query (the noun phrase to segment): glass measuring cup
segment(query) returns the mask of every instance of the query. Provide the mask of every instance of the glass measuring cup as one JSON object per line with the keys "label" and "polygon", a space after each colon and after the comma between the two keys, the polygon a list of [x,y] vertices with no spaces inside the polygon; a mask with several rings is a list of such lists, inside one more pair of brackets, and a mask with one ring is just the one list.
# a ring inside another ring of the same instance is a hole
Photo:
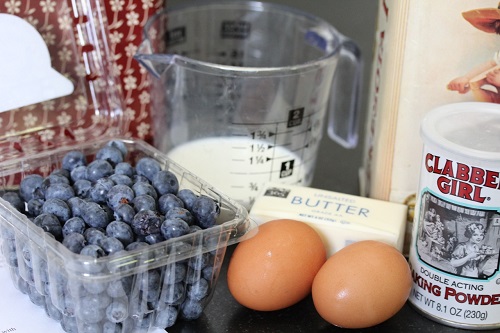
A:
{"label": "glass measuring cup", "polygon": [[295,9],[281,5],[250,1],[228,1],[202,2],[159,11],[144,27],[144,39],[135,57],[155,78],[151,91],[154,144],[173,159],[249,208],[264,183],[271,181],[309,186],[312,181],[319,144],[323,134],[324,124],[328,119],[328,132],[331,138],[346,148],[351,148],[357,145],[358,100],[361,82],[361,57],[356,43],[342,35],[326,21]]}

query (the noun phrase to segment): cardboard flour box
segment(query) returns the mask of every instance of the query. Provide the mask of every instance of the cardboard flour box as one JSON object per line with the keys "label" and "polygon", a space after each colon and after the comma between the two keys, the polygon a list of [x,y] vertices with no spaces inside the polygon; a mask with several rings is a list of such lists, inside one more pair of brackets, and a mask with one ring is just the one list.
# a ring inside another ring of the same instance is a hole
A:
{"label": "cardboard flour box", "polygon": [[444,0],[379,0],[378,23],[375,39],[375,48],[367,116],[364,161],[360,173],[361,194],[372,198],[407,204],[409,208],[407,234],[411,231],[415,198],[419,180],[422,143],[419,132],[421,119],[431,109],[444,104],[469,101],[500,102],[500,71],[497,67],[500,62],[500,37],[497,33],[500,28],[500,15],[499,2],[494,0],[457,0],[452,2]]}

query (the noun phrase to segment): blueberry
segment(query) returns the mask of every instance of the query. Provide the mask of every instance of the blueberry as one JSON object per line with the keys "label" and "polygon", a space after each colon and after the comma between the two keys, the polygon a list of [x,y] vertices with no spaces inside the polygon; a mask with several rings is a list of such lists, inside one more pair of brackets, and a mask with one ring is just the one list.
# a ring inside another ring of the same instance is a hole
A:
{"label": "blueberry", "polygon": [[200,317],[203,311],[203,306],[200,301],[191,299],[192,298],[187,298],[181,306],[181,317],[187,320],[192,320],[196,319]]}
{"label": "blueberry", "polygon": [[83,235],[79,233],[72,233],[70,234],[69,234],[63,239],[62,244],[72,252],[79,254],[86,244],[86,243],[85,239]]}
{"label": "blueberry", "polygon": [[115,281],[110,282],[108,285],[106,292],[110,297],[115,298],[123,297],[129,295],[132,289],[133,279],[133,275],[129,275],[121,278]]}
{"label": "blueberry", "polygon": [[93,244],[89,244],[85,246],[84,246],[80,252],[81,255],[89,256],[93,258],[99,258],[105,256],[105,252],[104,251],[100,246]]}
{"label": "blueberry", "polygon": [[43,306],[45,303],[45,297],[37,291],[36,287],[34,285],[30,285],[28,291],[28,295],[30,299],[32,302],[33,303],[38,306]]}
{"label": "blueberry", "polygon": [[54,305],[49,297],[46,297],[45,302],[45,311],[48,317],[53,319],[57,321],[60,321],[62,318],[62,314],[56,306]]}
{"label": "blueberry", "polygon": [[160,274],[157,270],[153,269],[147,271],[140,274],[138,274],[136,283],[138,283],[139,289],[143,291],[143,292],[147,292],[149,290],[159,290],[161,285],[161,278]]}
{"label": "blueberry", "polygon": [[43,199],[38,198],[34,198],[30,200],[29,200],[27,204],[27,211],[29,215],[33,216],[37,216],[41,214],[42,212],[43,203],[46,201]]}
{"label": "blueberry", "polygon": [[106,228],[110,221],[109,219],[108,212],[101,206],[97,203],[93,202],[87,202],[84,207],[83,211],[81,212],[81,216],[87,225],[97,228]]}
{"label": "blueberry", "polygon": [[154,233],[156,234],[151,234],[144,236],[144,241],[149,244],[156,244],[165,240],[165,239],[161,233]]}
{"label": "blueberry", "polygon": [[58,285],[58,293],[57,298],[59,299],[58,304],[61,308],[60,309],[63,315],[63,319],[65,317],[74,318],[77,312],[76,298],[70,292],[70,284],[65,282],[64,285]]}
{"label": "blueberry", "polygon": [[65,221],[69,219],[72,215],[72,214],[71,210],[66,202],[60,199],[54,198],[50,198],[52,199],[47,199],[44,203],[42,207],[42,212],[45,213],[49,213],[53,214],[58,217],[58,218],[61,223],[65,223]]}
{"label": "blueberry", "polygon": [[149,210],[156,211],[157,209],[157,204],[155,199],[151,196],[147,194],[142,194],[140,195],[139,195],[134,198],[132,203],[134,208],[136,212],[138,212],[142,210]]}
{"label": "blueberry", "polygon": [[152,324],[153,318],[153,314],[150,312],[147,313],[141,316],[133,316],[133,322],[135,330],[132,332],[142,332],[147,331]]}
{"label": "blueberry", "polygon": [[75,193],[73,187],[68,183],[52,183],[45,191],[45,197],[46,199],[57,198],[65,201],[75,196]]}
{"label": "blueberry", "polygon": [[128,331],[127,327],[122,324],[124,323],[114,323],[109,321],[105,321],[102,326],[102,332],[100,333],[117,333],[128,332]]}
{"label": "blueberry", "polygon": [[164,307],[163,307],[157,311],[154,324],[156,327],[163,328],[168,328],[174,325],[176,321],[178,316],[178,312],[177,307],[168,305]]}
{"label": "blueberry", "polygon": [[90,180],[90,181],[94,182],[101,178],[110,176],[114,171],[112,165],[108,162],[104,160],[95,160],[88,164],[86,172],[86,179]]}
{"label": "blueberry", "polygon": [[7,239],[3,239],[5,240],[2,244],[1,251],[0,251],[4,256],[6,260],[8,265],[12,267],[18,267],[17,254],[16,249],[15,240]]}
{"label": "blueberry", "polygon": [[85,323],[85,325],[77,332],[80,333],[103,333],[101,323]]}
{"label": "blueberry", "polygon": [[183,241],[178,241],[172,244],[171,243],[171,247],[170,252],[172,252],[172,254],[182,255],[191,254],[193,250],[193,245],[190,244],[190,243]]}
{"label": "blueberry", "polygon": [[182,189],[178,191],[177,196],[183,201],[184,205],[184,207],[188,209],[188,210],[192,210],[192,207],[194,203],[198,196],[191,190],[189,189]]}
{"label": "blueberry", "polygon": [[131,178],[134,184],[137,183],[143,182],[144,183],[150,183],[150,182],[145,176],[134,174]]}
{"label": "blueberry", "polygon": [[114,213],[112,209],[106,204],[100,204],[101,208],[103,209],[107,216],[108,223],[114,220]]}
{"label": "blueberry", "polygon": [[207,266],[209,262],[209,254],[207,253],[202,253],[194,256],[189,259],[188,263],[188,267],[192,268],[193,270],[200,271],[206,267],[208,267]]}
{"label": "blueberry", "polygon": [[148,247],[148,243],[140,241],[135,241],[126,246],[126,250],[128,251],[132,251],[138,249],[140,249]]}
{"label": "blueberry", "polygon": [[192,212],[196,220],[198,225],[204,229],[212,227],[216,222],[216,220],[219,214],[219,207],[213,199],[207,196],[201,195],[195,201],[192,208]]}
{"label": "blueberry", "polygon": [[69,316],[63,315],[61,322],[61,326],[64,331],[68,333],[79,333],[79,331],[76,319],[72,316]]}
{"label": "blueberry", "polygon": [[184,280],[186,276],[187,271],[187,267],[185,263],[175,262],[177,263],[170,264],[165,268],[164,277],[164,284],[169,284],[167,285],[178,283]]}
{"label": "blueberry", "polygon": [[6,200],[8,202],[17,210],[22,213],[26,212],[25,211],[25,206],[24,202],[18,193],[19,192],[6,192],[2,195],[2,199]]}
{"label": "blueberry", "polygon": [[135,209],[130,205],[125,203],[121,203],[123,204],[120,204],[114,209],[113,214],[114,219],[120,221],[127,222],[125,223],[131,224],[134,216],[136,213]]}
{"label": "blueberry", "polygon": [[177,178],[173,172],[165,170],[161,170],[154,175],[152,180],[152,184],[157,191],[161,195],[168,193],[177,194],[179,189],[179,183]]}
{"label": "blueberry", "polygon": [[90,196],[90,192],[92,187],[92,183],[89,181],[85,179],[78,179],[72,185],[75,196],[82,198],[89,198]]}
{"label": "blueberry", "polygon": [[88,244],[97,245],[98,245],[101,240],[105,238],[106,238],[106,234],[104,232],[97,228],[89,227],[91,228],[87,228],[84,232],[84,236]]}
{"label": "blueberry", "polygon": [[202,271],[202,277],[208,281],[211,281],[214,275],[215,270],[215,266],[213,265],[207,265]]}
{"label": "blueberry", "polygon": [[168,210],[165,215],[165,219],[175,218],[179,218],[183,220],[189,225],[193,225],[194,221],[194,218],[192,214],[188,209],[180,207],[173,207],[169,209]]}
{"label": "blueberry", "polygon": [[113,167],[119,163],[123,162],[124,157],[121,151],[118,149],[114,147],[110,146],[105,146],[103,147],[97,151],[96,156],[96,160],[104,160],[110,163]]}
{"label": "blueberry", "polygon": [[78,180],[83,179],[87,180],[87,166],[82,165],[82,166],[75,167],[70,173],[70,179],[74,182],[76,182]]}
{"label": "blueberry", "polygon": [[108,177],[116,184],[122,184],[127,186],[132,187],[133,183],[132,179],[128,176],[123,174],[116,174],[116,170],[115,168],[115,173]]}
{"label": "blueberry", "polygon": [[184,299],[185,291],[184,283],[182,282],[177,282],[179,283],[169,284],[168,285],[164,284],[162,288],[162,292],[160,296],[160,301],[166,304],[171,305],[178,305],[182,303]]}
{"label": "blueberry", "polygon": [[28,244],[26,243],[24,244],[23,244],[21,253],[26,266],[32,268],[32,261],[31,250]]}
{"label": "blueberry", "polygon": [[158,210],[163,214],[167,214],[167,212],[171,209],[175,207],[179,207],[183,209],[184,205],[181,199],[179,199],[176,195],[169,193],[166,194],[162,195],[158,200]]}
{"label": "blueberry", "polygon": [[83,199],[79,197],[75,197],[68,199],[67,202],[66,202],[71,211],[72,216],[77,217],[81,217],[87,203],[87,201],[83,200]]}
{"label": "blueberry", "polygon": [[209,285],[208,281],[202,278],[201,278],[193,284],[188,285],[187,290],[187,297],[196,300],[200,301],[206,297],[208,295],[209,291]]}
{"label": "blueberry", "polygon": [[140,159],[139,159],[135,166],[137,174],[140,175],[144,176],[150,181],[152,181],[155,174],[161,170],[161,166],[159,162],[156,160],[150,157],[144,157]]}
{"label": "blueberry", "polygon": [[64,155],[62,161],[62,168],[71,171],[75,168],[79,166],[83,166],[87,165],[87,161],[85,156],[82,152],[78,151],[70,151]]}
{"label": "blueberry", "polygon": [[193,233],[198,231],[202,231],[203,230],[200,226],[196,225],[190,225],[189,229],[189,233]]}
{"label": "blueberry", "polygon": [[81,298],[79,303],[78,310],[76,313],[78,318],[83,321],[87,324],[91,324],[100,322],[105,316],[105,311],[103,311],[102,303],[102,299],[93,295],[85,296]]}
{"label": "blueberry", "polygon": [[115,185],[114,181],[108,177],[105,177],[98,179],[93,185],[90,191],[90,196],[93,201],[97,203],[106,203],[107,201],[107,195],[110,189]]}
{"label": "blueberry", "polygon": [[62,235],[62,226],[60,220],[54,214],[48,213],[43,213],[39,215],[33,220],[34,223],[40,227],[46,232],[53,235],[56,239],[61,239]]}
{"label": "blueberry", "polygon": [[133,184],[132,189],[133,189],[136,196],[142,195],[145,194],[152,196],[155,200],[158,198],[158,194],[155,189],[150,183],[146,182],[137,182]]}
{"label": "blueberry", "polygon": [[173,218],[169,219],[165,219],[161,226],[161,232],[164,238],[168,240],[169,239],[179,237],[189,233],[189,225],[183,220],[179,218]]}
{"label": "blueberry", "polygon": [[198,270],[190,269],[188,269],[186,276],[184,280],[185,283],[190,284],[196,283],[201,277],[202,275],[202,271]]}
{"label": "blueberry", "polygon": [[52,185],[56,184],[60,184],[60,183],[69,185],[70,184],[70,180],[64,176],[59,174],[50,174],[50,175],[44,178],[40,187],[45,196],[46,196],[47,189]]}
{"label": "blueberry", "polygon": [[122,250],[124,250],[124,246],[122,242],[118,239],[114,237],[106,237],[101,240],[100,240],[98,245],[102,248],[107,255],[111,255],[118,252]]}
{"label": "blueberry", "polygon": [[160,228],[162,221],[162,219],[160,215],[154,211],[150,210],[143,210],[139,212],[134,216],[131,226],[133,230],[137,235],[144,236],[151,234],[154,234],[160,232]]}
{"label": "blueberry", "polygon": [[134,241],[134,234],[129,224],[119,221],[110,222],[106,228],[106,235],[109,237],[113,237],[119,240],[126,246]]}
{"label": "blueberry", "polygon": [[119,140],[111,140],[106,143],[106,146],[112,147],[118,149],[121,153],[124,158],[127,155],[128,151],[128,149],[126,145],[123,141]]}
{"label": "blueberry", "polygon": [[135,170],[130,163],[126,162],[120,162],[122,163],[118,163],[115,167],[114,173],[117,175],[125,175],[131,178],[135,175]]}
{"label": "blueberry", "polygon": [[110,303],[106,309],[106,318],[110,321],[114,323],[118,323],[124,321],[128,316],[128,304],[127,299],[126,297],[118,299],[115,299]]}
{"label": "blueberry", "polygon": [[66,221],[62,227],[62,231],[63,237],[65,237],[69,234],[74,233],[79,233],[83,235],[84,232],[86,228],[86,225],[83,219],[79,217],[72,217]]}
{"label": "blueberry", "polygon": [[19,189],[19,194],[22,199],[26,202],[34,198],[43,198],[43,193],[41,189],[42,184],[43,180],[43,177],[37,174],[33,174],[25,176],[21,181]]}
{"label": "blueberry", "polygon": [[133,189],[126,185],[120,184],[112,186],[109,190],[106,195],[106,202],[110,208],[115,209],[121,204],[128,204],[132,203],[136,194],[134,193]]}

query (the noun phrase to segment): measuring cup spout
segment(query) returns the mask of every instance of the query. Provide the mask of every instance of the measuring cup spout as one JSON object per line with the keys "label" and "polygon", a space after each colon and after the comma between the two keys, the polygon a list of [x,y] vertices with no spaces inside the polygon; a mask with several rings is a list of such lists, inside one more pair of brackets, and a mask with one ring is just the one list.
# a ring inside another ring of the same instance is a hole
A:
{"label": "measuring cup spout", "polygon": [[147,41],[140,45],[138,51],[133,57],[155,77],[158,78],[170,67],[174,64],[176,55],[174,54],[156,54],[152,52],[151,47]]}

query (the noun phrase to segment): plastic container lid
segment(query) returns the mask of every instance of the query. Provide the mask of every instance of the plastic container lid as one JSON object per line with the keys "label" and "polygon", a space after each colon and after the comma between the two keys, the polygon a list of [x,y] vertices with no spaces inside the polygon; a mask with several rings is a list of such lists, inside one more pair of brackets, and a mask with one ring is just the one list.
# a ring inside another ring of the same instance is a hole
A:
{"label": "plastic container lid", "polygon": [[500,161],[500,104],[477,102],[468,102],[466,103],[457,103],[445,105],[432,110],[423,118],[421,125],[421,134],[424,140],[456,154],[478,159]]}
{"label": "plastic container lid", "polygon": [[122,117],[123,110],[118,79],[114,74],[107,41],[105,16],[97,0],[82,1],[56,1],[53,11],[34,8],[30,11],[16,10],[15,6],[25,6],[21,3],[0,7],[0,44],[2,48],[0,55],[0,70],[2,74],[0,85],[0,156],[5,160],[44,150],[86,141],[91,138],[116,136],[124,132]]}

